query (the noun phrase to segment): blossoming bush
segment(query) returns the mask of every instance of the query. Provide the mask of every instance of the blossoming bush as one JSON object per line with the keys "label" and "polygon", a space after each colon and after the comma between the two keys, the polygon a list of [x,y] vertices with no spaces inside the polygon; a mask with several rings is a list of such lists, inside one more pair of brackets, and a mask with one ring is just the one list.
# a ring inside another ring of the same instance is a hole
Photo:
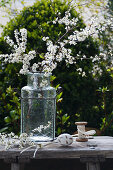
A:
{"label": "blossoming bush", "polygon": [[[15,62],[23,62],[23,67],[20,63],[16,68],[18,73],[21,68],[21,73],[25,74],[28,70],[36,71],[38,67],[47,73],[52,71],[55,69],[53,73],[57,76],[55,83],[56,85],[59,81],[63,88],[63,98],[64,98],[62,106],[63,110],[62,114],[66,113],[68,118],[70,115],[70,120],[65,125],[65,129],[71,126],[71,131],[75,130],[74,124],[75,120],[80,116],[81,118],[89,121],[93,120],[90,124],[95,124],[97,127],[100,123],[100,118],[99,111],[96,110],[96,117],[98,114],[99,121],[95,120],[95,114],[96,96],[95,92],[98,86],[98,84],[92,76],[98,74],[102,74],[102,68],[97,66],[102,64],[101,60],[105,59],[104,58],[104,54],[99,55],[98,43],[93,40],[91,36],[95,33],[94,29],[90,29],[90,26],[86,27],[83,21],[75,10],[69,10],[69,5],[64,4],[67,2],[55,1],[52,3],[49,1],[42,1],[36,3],[33,7],[27,8],[22,11],[21,14],[11,21],[4,30],[4,35],[10,36],[6,40],[10,45],[8,48],[9,55],[1,55],[1,59],[3,58],[7,61],[14,63]],[[13,83],[20,79],[18,75],[13,73],[12,80],[13,78]],[[25,81],[21,81],[20,85],[12,84],[15,86],[20,88]],[[26,46],[26,38],[28,32],[28,38],[27,49]],[[15,68],[15,65],[11,65],[11,68]],[[17,29],[20,29],[20,36]],[[14,50],[12,54],[10,54],[11,50]],[[87,92],[86,87],[89,87]],[[91,115],[91,120],[90,118],[88,115]],[[14,41],[16,36],[16,42]],[[10,79],[8,83],[10,85]],[[21,28],[26,28],[27,30]],[[6,48],[5,51],[6,54]]]}

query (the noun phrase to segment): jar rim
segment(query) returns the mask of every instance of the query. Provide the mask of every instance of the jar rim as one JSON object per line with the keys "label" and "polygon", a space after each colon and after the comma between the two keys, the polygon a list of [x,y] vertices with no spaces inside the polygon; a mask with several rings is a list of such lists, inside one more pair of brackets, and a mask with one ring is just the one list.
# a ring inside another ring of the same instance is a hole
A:
{"label": "jar rim", "polygon": [[[27,75],[40,75],[44,76],[44,72],[28,72]],[[53,75],[51,74],[53,73],[49,73],[49,76]]]}

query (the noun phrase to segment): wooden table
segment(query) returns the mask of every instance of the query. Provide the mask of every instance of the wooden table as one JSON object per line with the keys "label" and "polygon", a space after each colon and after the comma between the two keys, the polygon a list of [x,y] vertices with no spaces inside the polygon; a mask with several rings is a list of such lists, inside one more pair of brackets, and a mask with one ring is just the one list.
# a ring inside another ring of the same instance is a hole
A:
{"label": "wooden table", "polygon": [[106,158],[113,158],[113,137],[103,136],[97,136],[99,137],[94,137],[94,139],[89,139],[88,142],[76,142],[74,139],[74,143],[70,146],[67,147],[61,146],[57,143],[53,143],[38,150],[36,154],[35,158],[33,158],[34,150],[36,149],[32,148],[20,154],[21,149],[20,151],[18,148],[13,148],[6,151],[5,151],[3,147],[0,147],[0,159],[3,159],[6,163],[10,163],[11,165],[11,170],[22,170],[22,166],[20,169],[20,165],[23,164],[28,163],[32,160],[31,159],[39,160],[37,159],[52,159],[50,160],[57,159],[80,159],[81,163],[86,163],[86,169],[89,170],[100,170],[100,162],[104,162]]}

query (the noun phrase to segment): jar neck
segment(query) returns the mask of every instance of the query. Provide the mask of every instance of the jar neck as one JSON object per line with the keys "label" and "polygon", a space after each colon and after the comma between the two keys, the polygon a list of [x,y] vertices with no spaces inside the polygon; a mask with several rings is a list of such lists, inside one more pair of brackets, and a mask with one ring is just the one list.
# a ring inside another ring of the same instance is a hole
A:
{"label": "jar neck", "polygon": [[30,73],[32,72],[28,73],[27,78],[27,85],[29,86],[33,86],[35,88],[41,88],[45,87],[50,86],[50,76],[48,77],[45,76],[44,73]]}

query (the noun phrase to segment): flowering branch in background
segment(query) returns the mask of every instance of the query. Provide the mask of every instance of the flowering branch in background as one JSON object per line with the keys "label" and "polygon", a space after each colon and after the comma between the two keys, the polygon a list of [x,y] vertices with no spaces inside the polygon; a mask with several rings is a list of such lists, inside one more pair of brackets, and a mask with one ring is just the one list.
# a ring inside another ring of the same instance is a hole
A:
{"label": "flowering branch in background", "polygon": [[[57,66],[59,62],[65,61],[66,65],[72,64],[76,65],[78,60],[83,60],[87,59],[92,61],[93,65],[93,69],[92,73],[95,75],[97,72],[101,75],[102,71],[98,64],[101,60],[106,61],[107,59],[107,54],[102,51],[99,56],[91,57],[93,56],[87,57],[86,55],[80,56],[81,52],[80,50],[76,56],[73,56],[72,48],[70,47],[75,46],[80,42],[82,42],[90,36],[93,36],[97,41],[98,37],[98,36],[101,31],[105,31],[106,27],[109,25],[111,26],[112,21],[110,20],[109,19],[106,23],[103,12],[101,16],[100,17],[101,12],[101,8],[97,11],[93,10],[94,6],[95,5],[90,6],[90,11],[87,4],[84,8],[84,6],[83,2],[77,0],[75,4],[75,1],[71,1],[69,4],[69,8],[65,13],[64,17],[60,17],[60,12],[58,12],[58,17],[53,21],[52,22],[53,25],[59,24],[60,25],[64,25],[65,27],[65,33],[62,35],[54,42],[51,39],[51,37],[43,37],[42,41],[45,41],[47,48],[47,52],[43,55],[43,59],[42,62],[36,62],[31,65],[31,59],[33,62],[33,59],[37,57],[36,53],[35,51],[31,51],[27,54],[25,53],[26,49],[27,41],[27,30],[24,28],[19,30],[21,31],[19,33],[18,30],[15,30],[14,35],[15,33],[16,45],[9,37],[5,37],[7,43],[12,47],[13,51],[13,53],[4,55],[0,55],[0,59],[4,58],[5,63],[6,62],[13,63],[22,63],[23,65],[21,70],[20,71],[21,74],[25,74],[30,71],[36,72],[37,71],[45,72],[45,75],[48,76]],[[70,11],[72,8],[76,8],[75,9],[84,20],[86,27],[79,30],[75,30],[75,26],[76,27],[78,22],[78,18],[72,17]],[[81,68],[77,68],[77,71],[83,76],[85,76],[85,72]],[[111,59],[111,65],[113,65],[113,61]],[[103,8],[104,7],[101,2],[100,4]],[[88,11],[87,16],[84,14]],[[88,15],[92,18],[89,20]],[[103,4],[107,6],[107,2]],[[98,6],[98,2],[96,5]]]}
{"label": "flowering branch in background", "polygon": [[36,53],[35,51],[31,51],[27,54],[25,54],[27,41],[27,30],[23,28],[22,30],[21,28],[19,33],[18,30],[16,30],[14,31],[16,42],[18,44],[14,44],[13,40],[10,39],[10,37],[5,37],[6,42],[10,45],[11,48],[12,46],[13,51],[14,52],[10,54],[0,55],[0,59],[4,58],[4,62],[15,63],[23,63],[23,69],[20,70],[20,73],[23,74],[27,73],[28,68],[29,70],[30,65],[30,61],[36,57]]}
{"label": "flowering branch in background", "polygon": [[[96,38],[99,40],[100,44],[100,52],[105,54],[104,55],[104,59],[106,56],[106,60],[109,59],[111,59],[110,60],[106,68],[113,67],[113,15],[112,15],[113,13],[110,7],[111,4],[109,0],[87,0],[87,3],[86,0],[75,0],[77,1],[72,1],[73,3],[73,5],[76,10],[83,19],[84,23],[85,23],[86,27],[89,26],[91,27],[91,31],[93,29],[95,33],[91,36],[94,38]],[[105,36],[109,39],[106,45],[105,40]],[[104,36],[104,41],[103,38],[103,34]],[[107,46],[107,50],[106,48],[105,46]],[[102,57],[103,57],[103,55],[102,53]]]}

